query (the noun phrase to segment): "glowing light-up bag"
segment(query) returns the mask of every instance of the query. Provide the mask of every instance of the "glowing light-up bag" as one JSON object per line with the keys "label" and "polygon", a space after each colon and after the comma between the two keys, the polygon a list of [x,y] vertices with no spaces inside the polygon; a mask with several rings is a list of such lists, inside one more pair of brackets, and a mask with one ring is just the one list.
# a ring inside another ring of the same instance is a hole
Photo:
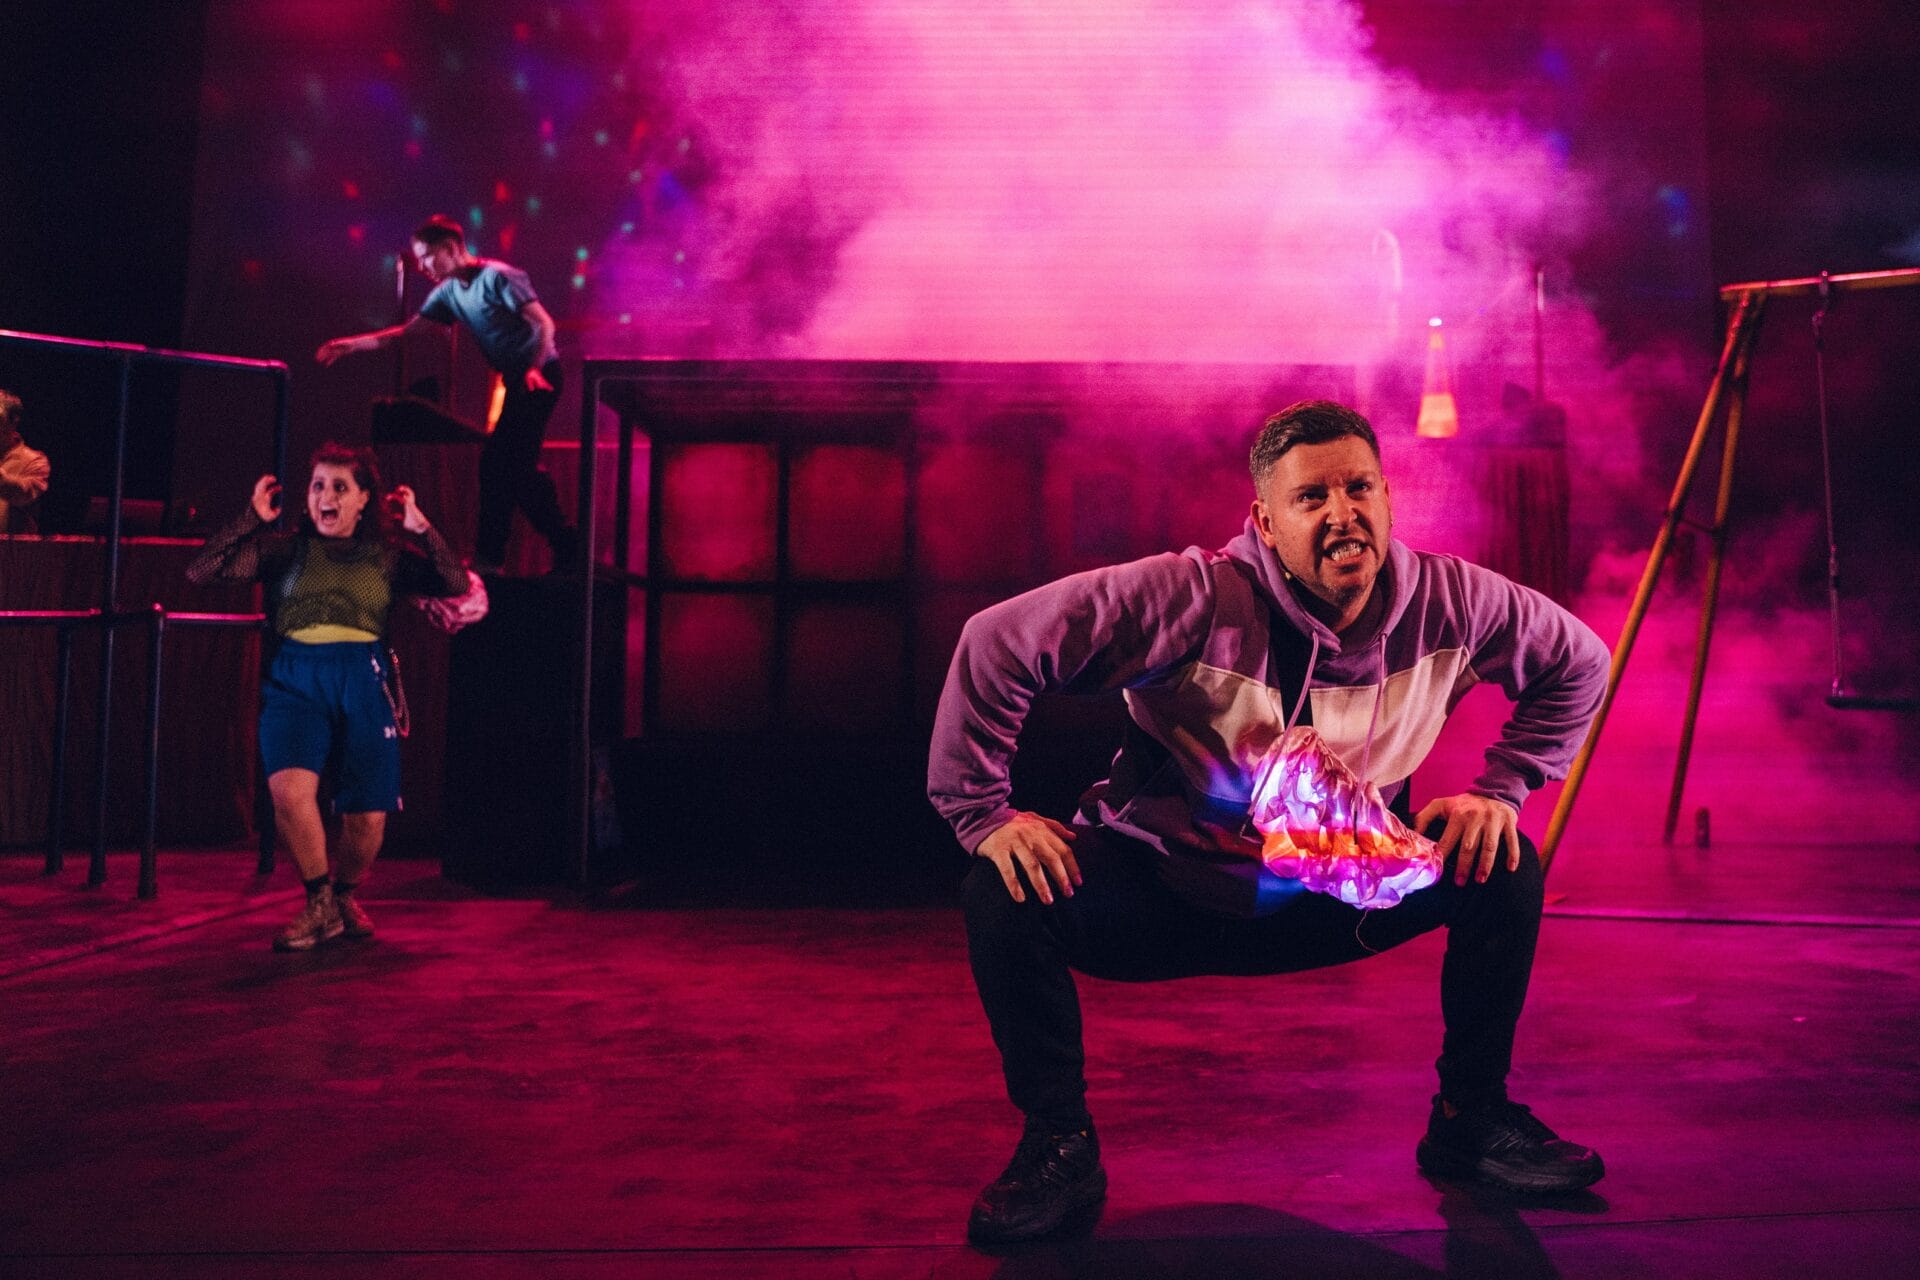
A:
{"label": "glowing light-up bag", "polygon": [[466,570],[467,587],[461,594],[450,597],[409,597],[436,629],[448,634],[454,634],[466,626],[486,618],[489,608],[489,598],[482,579],[470,570]]}
{"label": "glowing light-up bag", "polygon": [[1351,905],[1369,908],[1393,907],[1407,894],[1436,883],[1442,867],[1437,845],[1405,825],[1387,807],[1378,788],[1354,775],[1312,727],[1290,727],[1255,764],[1251,822],[1263,837],[1261,861],[1278,876],[1299,880],[1310,890],[1331,895]]}

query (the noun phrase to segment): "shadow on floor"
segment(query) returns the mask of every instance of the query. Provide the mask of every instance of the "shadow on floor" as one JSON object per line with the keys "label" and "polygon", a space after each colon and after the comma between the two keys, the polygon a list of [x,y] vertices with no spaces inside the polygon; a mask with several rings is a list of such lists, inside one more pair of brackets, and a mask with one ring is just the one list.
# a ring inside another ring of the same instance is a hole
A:
{"label": "shadow on floor", "polygon": [[[1411,1237],[1346,1233],[1270,1208],[1242,1203],[1188,1204],[1117,1219],[1088,1214],[1059,1239],[999,1253],[999,1265],[986,1274],[1005,1280],[1051,1280],[1056,1277],[1102,1277],[1108,1280],[1143,1280],[1173,1276],[1235,1277],[1244,1280],[1290,1280],[1298,1276],[1352,1277],[1356,1280],[1412,1280],[1416,1277],[1501,1277],[1505,1280],[1548,1280],[1561,1274],[1519,1212],[1526,1202],[1492,1189],[1454,1187],[1435,1182],[1442,1195],[1441,1212],[1447,1225],[1438,1266],[1416,1255],[1431,1249],[1431,1232]],[[1605,1213],[1606,1201],[1589,1193],[1552,1201],[1561,1210],[1591,1214]],[[1393,1245],[1411,1245],[1413,1257]]]}

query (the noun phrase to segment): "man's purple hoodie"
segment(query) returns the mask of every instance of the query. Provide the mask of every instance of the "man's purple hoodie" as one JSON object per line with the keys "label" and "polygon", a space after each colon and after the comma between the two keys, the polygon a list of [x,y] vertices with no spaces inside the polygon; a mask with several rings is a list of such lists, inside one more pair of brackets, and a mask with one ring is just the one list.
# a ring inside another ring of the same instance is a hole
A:
{"label": "man's purple hoodie", "polygon": [[1609,663],[1608,649],[1586,625],[1542,595],[1474,564],[1392,542],[1374,587],[1386,601],[1378,625],[1360,624],[1340,638],[1306,612],[1250,520],[1241,535],[1217,552],[1193,548],[1068,577],[991,607],[968,620],[956,650],[936,717],[929,766],[929,796],[969,852],[1011,817],[1009,771],[1017,735],[1035,694],[1124,690],[1131,726],[1107,778],[1084,796],[1077,822],[1106,826],[1163,852],[1169,880],[1195,901],[1232,914],[1258,914],[1297,888],[1264,869],[1245,837],[1253,766],[1280,734],[1304,684],[1311,689],[1303,714],[1344,762],[1394,801],[1436,740],[1446,717],[1475,683],[1495,681],[1516,705],[1470,791],[1519,807],[1532,790],[1564,774],[1601,699]]}

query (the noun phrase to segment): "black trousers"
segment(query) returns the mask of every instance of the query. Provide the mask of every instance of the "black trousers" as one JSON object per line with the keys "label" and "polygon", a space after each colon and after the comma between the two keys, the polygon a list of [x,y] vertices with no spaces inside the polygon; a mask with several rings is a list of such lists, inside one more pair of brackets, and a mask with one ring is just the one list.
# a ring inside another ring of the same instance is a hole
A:
{"label": "black trousers", "polygon": [[1154,850],[1103,829],[1080,828],[1073,849],[1085,884],[1045,906],[1029,889],[1025,903],[1015,903],[993,864],[982,858],[967,877],[964,899],[972,971],[1002,1060],[1010,1099],[1028,1116],[1066,1131],[1088,1123],[1081,1011],[1071,970],[1119,981],[1148,981],[1200,975],[1264,975],[1330,966],[1381,952],[1444,924],[1449,932],[1440,985],[1445,1032],[1438,1067],[1441,1094],[1457,1105],[1503,1098],[1517,1023],[1529,982],[1543,904],[1543,878],[1536,850],[1523,835],[1520,871],[1506,872],[1503,858],[1486,883],[1455,886],[1450,874],[1391,908],[1363,911],[1320,893],[1298,893],[1273,914],[1251,919],[1226,917],[1194,907],[1162,881]]}
{"label": "black trousers", "polygon": [[558,503],[556,486],[539,462],[547,427],[563,386],[561,362],[550,360],[541,370],[554,389],[550,391],[529,391],[522,376],[505,376],[505,397],[500,418],[482,448],[479,463],[479,510],[476,550],[477,559],[499,565],[504,560],[516,506],[561,558],[571,553],[576,536]]}

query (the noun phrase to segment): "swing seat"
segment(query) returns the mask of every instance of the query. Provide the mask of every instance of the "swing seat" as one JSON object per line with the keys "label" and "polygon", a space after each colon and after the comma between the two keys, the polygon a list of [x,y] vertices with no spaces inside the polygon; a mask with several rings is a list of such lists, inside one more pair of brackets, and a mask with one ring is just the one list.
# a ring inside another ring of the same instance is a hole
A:
{"label": "swing seat", "polygon": [[1920,698],[1906,698],[1888,697],[1842,692],[1828,694],[1826,702],[1829,707],[1840,710],[1907,712],[1920,711]]}

